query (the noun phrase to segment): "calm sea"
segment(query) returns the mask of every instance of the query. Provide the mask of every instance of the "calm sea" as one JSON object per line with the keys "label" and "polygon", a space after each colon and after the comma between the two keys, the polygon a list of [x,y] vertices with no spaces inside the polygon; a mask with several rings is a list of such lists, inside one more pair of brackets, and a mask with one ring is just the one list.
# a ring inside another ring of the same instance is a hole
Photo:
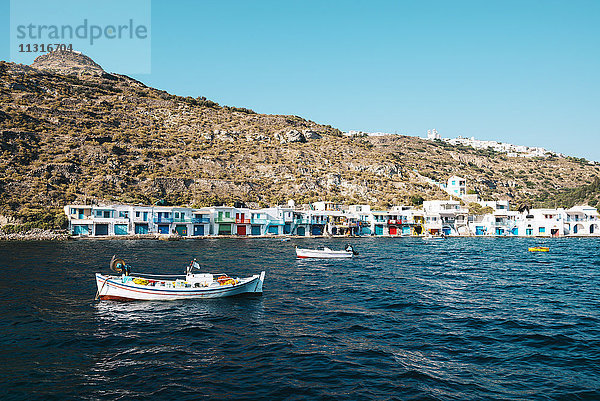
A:
{"label": "calm sea", "polygon": [[[5,400],[198,400],[307,400],[509,400],[600,399],[600,239],[557,239],[553,240],[482,238],[429,241],[418,239],[360,239],[301,239],[285,242],[275,239],[231,239],[176,241],[138,241],[0,242],[0,399]],[[107,272],[111,255],[121,256],[139,272],[180,274],[193,257],[210,271],[245,276],[267,270],[263,296],[177,302],[95,302],[94,271]],[[293,246],[341,248],[350,241],[361,254],[351,261],[296,260]],[[544,244],[552,248],[550,253],[528,253],[528,246]]]}

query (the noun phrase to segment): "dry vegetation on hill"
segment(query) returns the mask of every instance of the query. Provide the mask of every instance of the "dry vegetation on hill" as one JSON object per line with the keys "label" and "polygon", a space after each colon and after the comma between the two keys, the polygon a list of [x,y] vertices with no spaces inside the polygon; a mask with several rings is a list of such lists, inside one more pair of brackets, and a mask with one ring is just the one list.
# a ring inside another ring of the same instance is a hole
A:
{"label": "dry vegetation on hill", "polygon": [[370,137],[344,137],[339,130],[294,116],[258,114],[245,108],[221,106],[205,98],[178,97],[146,86],[130,77],[104,72],[86,56],[58,52],[34,63],[31,67],[0,62],[0,204],[0,224],[12,221],[30,226],[50,227],[64,224],[60,207],[71,202],[113,201],[151,204],[161,199],[170,204],[207,205],[242,201],[255,206],[280,203],[292,198],[301,203],[324,199],[354,203],[370,203],[382,207],[414,201],[419,198],[448,197],[425,178],[443,181],[455,174],[466,178],[470,187],[487,199],[498,198],[542,204],[553,201],[559,193],[565,206],[576,201],[597,202],[598,191],[569,192],[570,188],[592,183],[600,168],[577,158],[517,159],[494,153],[402,136]]}

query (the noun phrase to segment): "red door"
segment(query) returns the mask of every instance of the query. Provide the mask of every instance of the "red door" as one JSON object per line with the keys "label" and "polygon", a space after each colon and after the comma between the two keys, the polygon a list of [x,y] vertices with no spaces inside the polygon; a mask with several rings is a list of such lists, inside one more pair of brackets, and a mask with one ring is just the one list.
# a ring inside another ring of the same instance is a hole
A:
{"label": "red door", "polygon": [[246,235],[246,226],[244,225],[238,225],[237,228],[237,234],[240,235]]}
{"label": "red door", "polygon": [[389,234],[392,235],[397,235],[397,227],[393,226],[390,226],[389,229]]}

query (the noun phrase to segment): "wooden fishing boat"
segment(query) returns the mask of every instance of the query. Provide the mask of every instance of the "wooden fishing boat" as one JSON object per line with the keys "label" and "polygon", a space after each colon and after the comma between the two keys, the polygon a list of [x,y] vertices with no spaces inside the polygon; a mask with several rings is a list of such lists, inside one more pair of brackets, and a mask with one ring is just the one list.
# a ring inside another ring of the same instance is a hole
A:
{"label": "wooden fishing boat", "polygon": [[335,251],[325,246],[322,250],[316,249],[305,249],[296,247],[296,254],[298,258],[350,258],[359,254],[348,244],[344,250],[340,251]]}
{"label": "wooden fishing boat", "polygon": [[262,293],[265,271],[247,278],[231,277],[225,274],[194,273],[193,269],[200,269],[198,264],[195,260],[187,267],[185,275],[166,275],[132,274],[129,267],[124,261],[113,256],[110,266],[112,270],[121,275],[108,275],[96,273],[97,294],[95,299],[128,301],[135,300],[171,300],[226,297],[248,293]]}

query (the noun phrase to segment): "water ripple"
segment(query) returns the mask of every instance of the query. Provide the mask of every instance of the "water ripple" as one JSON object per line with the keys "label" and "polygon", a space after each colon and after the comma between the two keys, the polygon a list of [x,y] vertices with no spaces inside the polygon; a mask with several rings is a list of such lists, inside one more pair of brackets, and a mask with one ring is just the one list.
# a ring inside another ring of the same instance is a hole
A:
{"label": "water ripple", "polygon": [[[87,400],[205,399],[226,400],[283,399],[354,400],[358,399],[445,400],[599,399],[600,361],[599,258],[596,239],[559,239],[555,240],[470,238],[431,242],[414,239],[362,239],[300,239],[284,243],[275,239],[180,241],[77,241],[62,243],[0,243],[0,303],[2,336],[0,340],[0,398],[14,400],[82,399]],[[178,273],[194,256],[207,266],[241,276],[267,270],[263,296],[180,302],[95,303],[93,273],[104,270],[112,254],[119,254],[144,272],[164,273],[160,267],[171,264],[170,273]],[[340,248],[351,240],[361,255],[352,261],[296,260],[293,246]],[[552,248],[549,254],[527,253],[528,246],[542,244]]]}

